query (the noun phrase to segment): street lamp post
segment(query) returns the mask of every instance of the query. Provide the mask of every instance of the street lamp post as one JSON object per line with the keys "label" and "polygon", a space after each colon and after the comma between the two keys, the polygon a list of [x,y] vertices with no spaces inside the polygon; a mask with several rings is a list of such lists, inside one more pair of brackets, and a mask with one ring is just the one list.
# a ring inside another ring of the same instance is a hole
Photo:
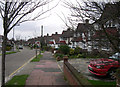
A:
{"label": "street lamp post", "polygon": [[40,40],[41,44],[41,49],[43,52],[43,24],[41,27],[41,42]]}
{"label": "street lamp post", "polygon": [[[13,27],[13,51],[15,51],[15,41],[14,43],[15,39],[14,40],[15,33],[15,29],[14,31],[15,27]],[[18,26],[20,26],[20,24],[15,25]]]}

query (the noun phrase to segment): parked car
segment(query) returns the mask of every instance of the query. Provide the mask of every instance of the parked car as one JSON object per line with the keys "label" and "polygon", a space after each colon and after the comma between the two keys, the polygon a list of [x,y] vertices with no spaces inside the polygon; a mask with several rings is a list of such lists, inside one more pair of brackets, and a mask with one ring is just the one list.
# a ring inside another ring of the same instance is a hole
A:
{"label": "parked car", "polygon": [[23,47],[24,46],[20,45],[19,44],[18,49],[23,49]]}
{"label": "parked car", "polygon": [[111,56],[108,58],[103,58],[99,59],[91,60],[89,66],[88,64],[88,69],[91,73],[96,75],[99,76],[106,76],[106,75],[110,76],[111,79],[115,79],[115,73],[118,68],[120,68],[120,62],[119,64],[120,58],[120,53],[115,53],[115,54]]}

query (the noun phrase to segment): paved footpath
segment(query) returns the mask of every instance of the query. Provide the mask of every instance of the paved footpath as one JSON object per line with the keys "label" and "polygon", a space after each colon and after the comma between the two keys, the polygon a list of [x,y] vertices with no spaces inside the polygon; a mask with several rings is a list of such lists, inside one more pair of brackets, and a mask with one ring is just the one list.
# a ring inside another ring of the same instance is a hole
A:
{"label": "paved footpath", "polygon": [[69,85],[65,82],[63,74],[58,66],[58,65],[55,59],[53,58],[51,53],[49,52],[45,52],[43,55],[43,56],[40,61],[34,68],[34,69],[31,73],[30,75],[26,81],[26,85],[25,87],[29,86],[28,87],[30,86],[28,85],[32,85],[33,87],[36,86],[40,86],[47,85],[52,86],[50,85],[55,86],[59,86],[57,85],[61,86],[65,86],[65,87]]}

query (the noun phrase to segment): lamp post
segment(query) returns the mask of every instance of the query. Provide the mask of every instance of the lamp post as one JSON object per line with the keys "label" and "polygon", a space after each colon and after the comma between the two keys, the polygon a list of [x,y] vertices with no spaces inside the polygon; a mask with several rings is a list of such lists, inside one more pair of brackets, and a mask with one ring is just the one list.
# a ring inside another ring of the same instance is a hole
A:
{"label": "lamp post", "polygon": [[41,49],[43,52],[43,24],[41,27],[41,42],[40,40],[41,44]]}
{"label": "lamp post", "polygon": [[[14,43],[15,40],[14,38],[15,34],[15,30],[14,32],[15,27],[13,27],[13,52],[15,48],[15,41]],[[20,26],[20,24],[15,25],[18,26]]]}

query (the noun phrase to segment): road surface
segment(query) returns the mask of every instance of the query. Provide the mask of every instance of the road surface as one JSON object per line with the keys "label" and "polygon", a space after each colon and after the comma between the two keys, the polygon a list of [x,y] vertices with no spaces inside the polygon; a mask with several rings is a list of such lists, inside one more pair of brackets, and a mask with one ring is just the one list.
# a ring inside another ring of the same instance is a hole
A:
{"label": "road surface", "polygon": [[[30,59],[34,56],[35,56],[35,51],[33,50],[29,50],[31,49],[23,48],[25,49],[21,50],[22,51],[14,54],[12,54],[6,55],[6,75],[5,73],[6,77],[7,78],[15,71],[28,61]],[[0,68],[0,78],[1,76],[1,66]],[[1,55],[0,57],[0,62],[1,62]],[[0,82],[1,82],[1,81],[0,80]],[[0,63],[0,64],[1,64],[1,63]]]}

